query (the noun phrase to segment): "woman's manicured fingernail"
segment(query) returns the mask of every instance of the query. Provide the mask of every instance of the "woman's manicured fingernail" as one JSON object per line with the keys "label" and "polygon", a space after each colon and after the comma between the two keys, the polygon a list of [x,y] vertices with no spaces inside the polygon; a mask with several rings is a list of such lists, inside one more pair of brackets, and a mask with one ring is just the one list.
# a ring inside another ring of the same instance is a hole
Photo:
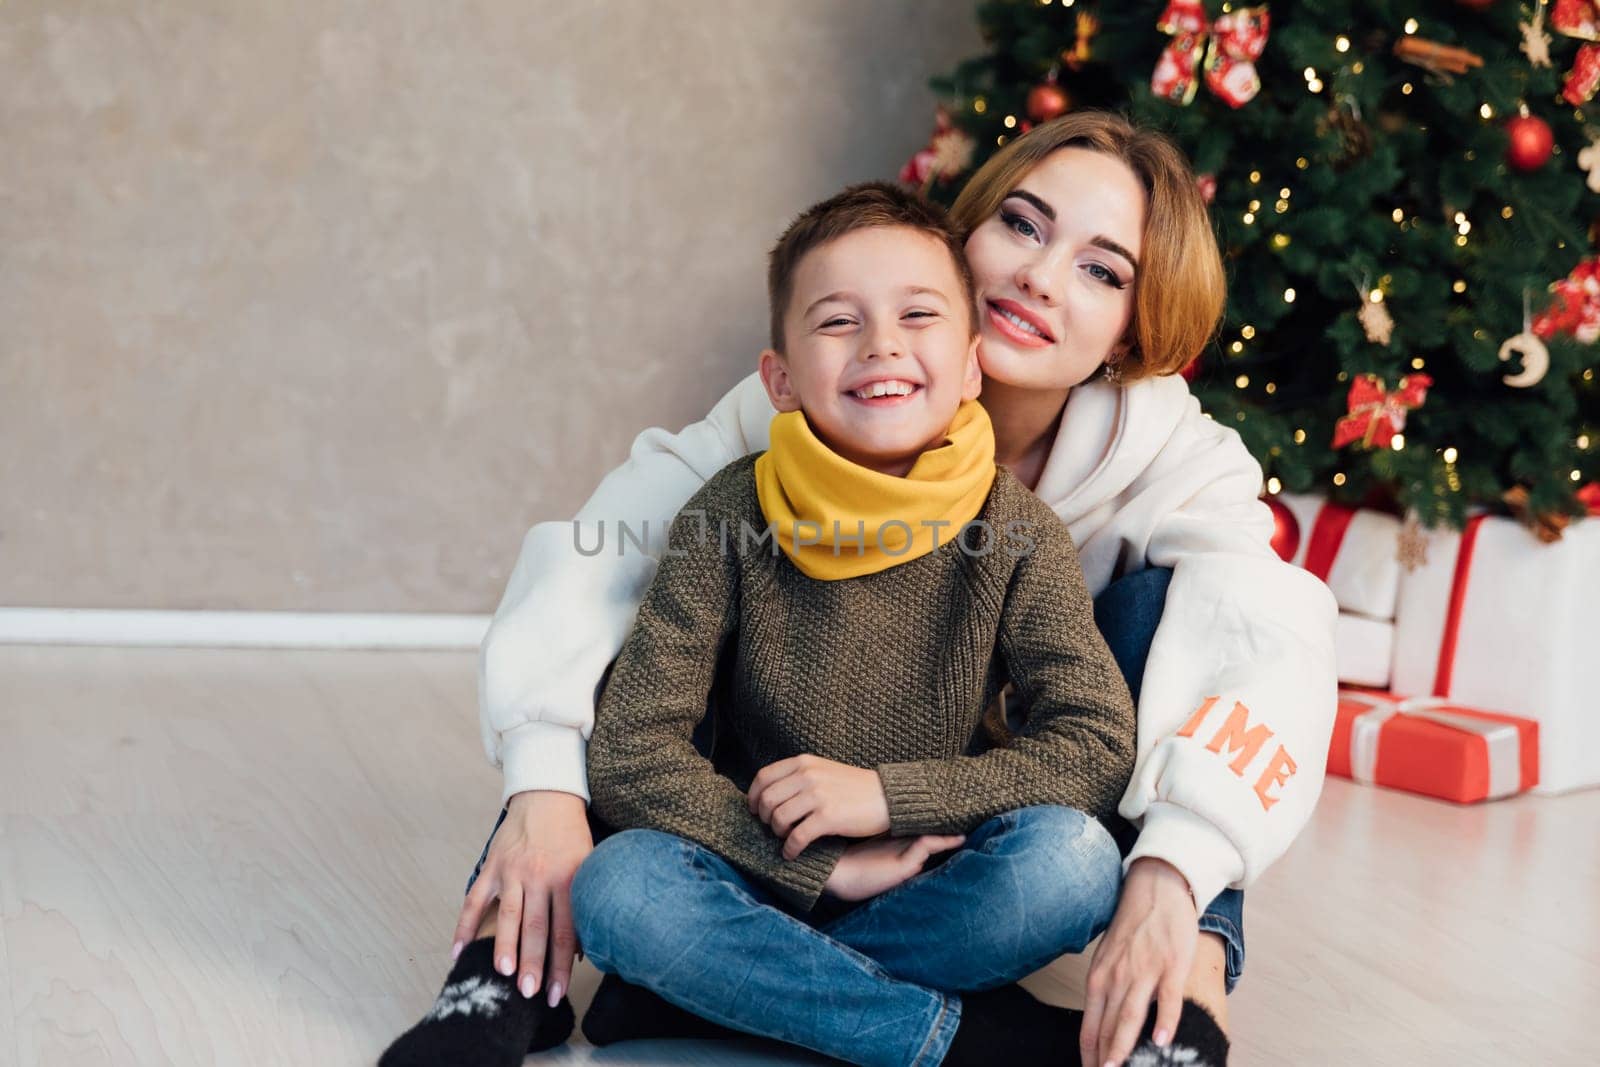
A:
{"label": "woman's manicured fingernail", "polygon": [[1170,1036],[1167,1030],[1163,1029],[1157,1029],[1153,1035],[1154,1044],[1160,1047],[1165,1047],[1169,1042]]}
{"label": "woman's manicured fingernail", "polygon": [[451,952],[452,960],[454,961],[458,959],[464,947],[463,943],[458,941],[453,946]]}
{"label": "woman's manicured fingernail", "polygon": [[562,986],[560,982],[556,982],[550,987],[547,1002],[550,1008],[554,1008],[559,1004],[563,991]]}
{"label": "woman's manicured fingernail", "polygon": [[512,957],[508,955],[500,958],[498,962],[497,968],[501,974],[508,977],[512,975],[514,968]]}
{"label": "woman's manicured fingernail", "polygon": [[534,991],[534,977],[531,975],[524,975],[520,984],[520,990],[525,999],[532,998]]}

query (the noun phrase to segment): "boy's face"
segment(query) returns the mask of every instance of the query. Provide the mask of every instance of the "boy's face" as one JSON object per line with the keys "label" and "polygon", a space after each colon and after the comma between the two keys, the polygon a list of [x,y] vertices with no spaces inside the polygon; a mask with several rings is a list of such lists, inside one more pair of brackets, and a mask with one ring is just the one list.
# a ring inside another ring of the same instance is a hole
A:
{"label": "boy's face", "polygon": [[773,405],[780,411],[803,410],[814,433],[835,452],[854,463],[892,475],[904,475],[922,452],[941,443],[962,401],[978,397],[982,379],[968,305],[952,256],[936,238],[906,227],[873,227],[849,233],[805,253],[796,268],[792,295],[784,314],[785,355],[766,349],[760,356],[760,373]]}

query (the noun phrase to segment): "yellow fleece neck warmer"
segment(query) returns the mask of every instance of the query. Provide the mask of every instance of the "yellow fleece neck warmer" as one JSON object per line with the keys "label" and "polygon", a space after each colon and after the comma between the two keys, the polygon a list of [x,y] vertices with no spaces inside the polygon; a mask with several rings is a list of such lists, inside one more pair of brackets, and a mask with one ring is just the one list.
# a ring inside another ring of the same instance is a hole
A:
{"label": "yellow fleece neck warmer", "polygon": [[976,517],[986,500],[996,474],[994,437],[991,422],[980,402],[963,401],[946,435],[946,443],[922,453],[905,477],[882,474],[840,457],[814,434],[802,411],[779,413],[771,423],[769,450],[757,460],[754,469],[759,502],[779,546],[801,572],[817,580],[837,580],[872,574],[928,554],[938,544],[951,542],[964,524]]}

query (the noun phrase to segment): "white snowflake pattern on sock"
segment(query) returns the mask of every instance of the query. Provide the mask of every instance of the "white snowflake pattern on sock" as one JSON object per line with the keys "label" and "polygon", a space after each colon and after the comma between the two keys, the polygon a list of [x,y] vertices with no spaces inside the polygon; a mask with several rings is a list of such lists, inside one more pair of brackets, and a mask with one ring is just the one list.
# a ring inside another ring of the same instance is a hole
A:
{"label": "white snowflake pattern on sock", "polygon": [[1136,1048],[1126,1062],[1126,1067],[1205,1067],[1205,1063],[1202,1059],[1198,1050],[1191,1047],[1171,1044],[1164,1048],[1145,1043]]}
{"label": "white snowflake pattern on sock", "polygon": [[491,1018],[499,1013],[500,1005],[509,995],[509,990],[502,986],[486,981],[481,976],[474,976],[445,987],[423,1021],[446,1018],[457,1013],[469,1016],[477,1013]]}

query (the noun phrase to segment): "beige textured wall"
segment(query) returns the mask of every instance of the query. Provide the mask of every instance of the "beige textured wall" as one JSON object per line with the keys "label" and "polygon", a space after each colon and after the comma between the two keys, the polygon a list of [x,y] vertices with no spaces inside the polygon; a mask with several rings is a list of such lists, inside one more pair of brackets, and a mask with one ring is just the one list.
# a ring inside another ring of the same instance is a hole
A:
{"label": "beige textured wall", "polygon": [[847,181],[892,176],[932,126],[927,77],[978,49],[971,0],[510,0],[252,4],[238,2],[100,3],[6,0],[0,21],[0,605],[329,610],[484,611],[493,609],[528,524],[571,513],[642,427],[690,422],[751,366],[764,337],[764,251],[793,213]]}

